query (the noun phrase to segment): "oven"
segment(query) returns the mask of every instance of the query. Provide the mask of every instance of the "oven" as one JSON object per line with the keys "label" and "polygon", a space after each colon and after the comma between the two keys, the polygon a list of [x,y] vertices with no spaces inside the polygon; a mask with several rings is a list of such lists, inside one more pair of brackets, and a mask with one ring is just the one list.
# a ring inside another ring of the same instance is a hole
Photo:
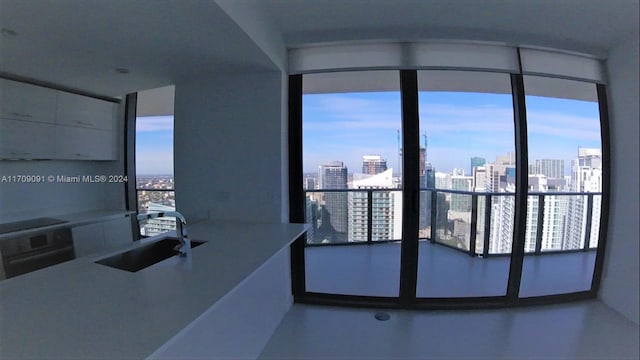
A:
{"label": "oven", "polygon": [[71,260],[75,258],[71,229],[67,227],[34,234],[32,235],[7,239],[0,241],[0,250],[5,277],[9,278],[13,277],[60,263]]}

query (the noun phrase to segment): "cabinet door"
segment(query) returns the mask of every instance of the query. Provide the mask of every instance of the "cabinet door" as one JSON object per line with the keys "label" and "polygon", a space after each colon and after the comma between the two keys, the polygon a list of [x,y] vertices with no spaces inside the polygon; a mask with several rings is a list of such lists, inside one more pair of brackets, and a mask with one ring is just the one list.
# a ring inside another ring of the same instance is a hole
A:
{"label": "cabinet door", "polygon": [[105,248],[105,241],[104,228],[102,223],[97,223],[80,226],[72,227],[72,233],[76,257],[81,257],[102,252]]}
{"label": "cabinet door", "polygon": [[8,80],[0,79],[0,118],[4,118],[48,123],[55,124],[56,103],[57,91],[46,88],[31,85]]}
{"label": "cabinet door", "polygon": [[54,152],[54,141],[52,135],[54,131],[54,125],[50,124],[4,119],[0,119],[0,158],[5,159],[52,159]]}
{"label": "cabinet door", "polygon": [[132,243],[133,239],[132,232],[132,224],[130,215],[116,220],[105,222],[104,221],[105,245],[107,248],[111,248],[120,247]]}
{"label": "cabinet door", "polygon": [[60,91],[58,95],[56,118],[56,124],[107,130],[113,130],[117,112],[117,104],[101,100]]}
{"label": "cabinet door", "polygon": [[94,129],[59,125],[55,127],[55,159],[80,160],[115,160],[115,143],[114,132],[109,130]]}

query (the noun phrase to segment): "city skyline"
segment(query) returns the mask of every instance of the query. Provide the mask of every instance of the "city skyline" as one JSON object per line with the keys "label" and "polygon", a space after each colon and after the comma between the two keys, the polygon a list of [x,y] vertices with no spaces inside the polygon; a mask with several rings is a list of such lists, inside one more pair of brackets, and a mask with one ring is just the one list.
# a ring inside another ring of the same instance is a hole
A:
{"label": "city skyline", "polygon": [[[317,171],[317,166],[330,161],[344,161],[350,174],[359,172],[361,155],[382,155],[389,167],[399,174],[398,133],[400,129],[400,101],[399,92],[304,95],[303,118],[303,172],[308,173]],[[510,94],[490,94],[434,92],[420,92],[420,144],[424,147],[424,134],[428,136],[427,159],[438,172],[450,172],[455,168],[469,169],[469,158],[482,157],[489,161],[499,155],[513,150],[513,117]],[[600,148],[600,126],[597,103],[535,96],[527,96],[529,164],[539,159],[554,159],[565,160],[565,176],[570,174],[570,161],[577,152],[578,147]],[[136,124],[136,159],[137,175],[158,175],[173,174],[173,116],[138,117]]]}
{"label": "city skyline", "polygon": [[[472,202],[476,201],[480,208],[489,206],[490,217],[483,209],[477,216],[478,232],[488,232],[489,240],[487,251],[492,254],[511,252],[515,210],[515,177],[513,173],[513,157],[505,156],[482,165],[478,165],[477,169],[487,169],[482,176],[462,176],[462,168],[452,174],[436,173],[436,213],[432,208],[433,202],[422,191],[419,204],[420,212],[419,236],[467,251],[471,250],[470,243],[472,236],[477,249],[483,248],[484,236],[479,237],[471,232],[472,220]],[[315,189],[351,189],[351,191],[315,191],[306,193],[306,221],[314,225],[307,237],[307,243],[337,243],[387,240],[396,241],[402,239],[402,197],[390,169],[386,170],[381,167],[368,174],[360,174],[349,180],[342,162],[334,162],[322,166],[317,174],[320,186]],[[570,177],[557,179],[558,161],[538,162],[540,173],[529,177],[528,191],[538,195],[527,199],[525,252],[574,250],[597,246],[602,194],[584,195],[571,192],[602,192],[602,157],[600,149],[582,148],[571,163],[572,172]],[[487,189],[494,197],[490,205],[486,204],[487,195],[452,193],[445,190],[474,191],[479,187],[482,193]],[[364,171],[373,157],[363,155],[362,162]],[[542,218],[537,214],[543,210]],[[592,216],[590,228],[588,220]],[[537,223],[541,220],[540,228]]]}

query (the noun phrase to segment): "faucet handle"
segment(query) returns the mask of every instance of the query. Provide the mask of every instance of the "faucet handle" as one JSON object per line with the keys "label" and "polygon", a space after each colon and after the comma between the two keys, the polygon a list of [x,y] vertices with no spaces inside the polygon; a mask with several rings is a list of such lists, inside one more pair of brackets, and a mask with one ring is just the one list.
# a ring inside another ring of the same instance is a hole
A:
{"label": "faucet handle", "polygon": [[178,252],[180,257],[184,257],[187,256],[187,252],[186,248],[187,244],[186,243],[182,243],[177,245],[174,247],[174,250]]}

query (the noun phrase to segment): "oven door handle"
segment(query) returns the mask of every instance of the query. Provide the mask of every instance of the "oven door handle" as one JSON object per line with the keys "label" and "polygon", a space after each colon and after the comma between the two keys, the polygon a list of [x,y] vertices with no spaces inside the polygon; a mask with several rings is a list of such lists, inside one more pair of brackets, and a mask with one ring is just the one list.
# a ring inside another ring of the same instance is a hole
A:
{"label": "oven door handle", "polygon": [[65,253],[70,251],[73,252],[73,246],[67,246],[63,248],[58,248],[54,250],[47,250],[47,251],[31,255],[23,256],[15,256],[6,258],[7,262],[5,265],[17,265],[26,262],[48,257],[54,256],[58,254]]}

